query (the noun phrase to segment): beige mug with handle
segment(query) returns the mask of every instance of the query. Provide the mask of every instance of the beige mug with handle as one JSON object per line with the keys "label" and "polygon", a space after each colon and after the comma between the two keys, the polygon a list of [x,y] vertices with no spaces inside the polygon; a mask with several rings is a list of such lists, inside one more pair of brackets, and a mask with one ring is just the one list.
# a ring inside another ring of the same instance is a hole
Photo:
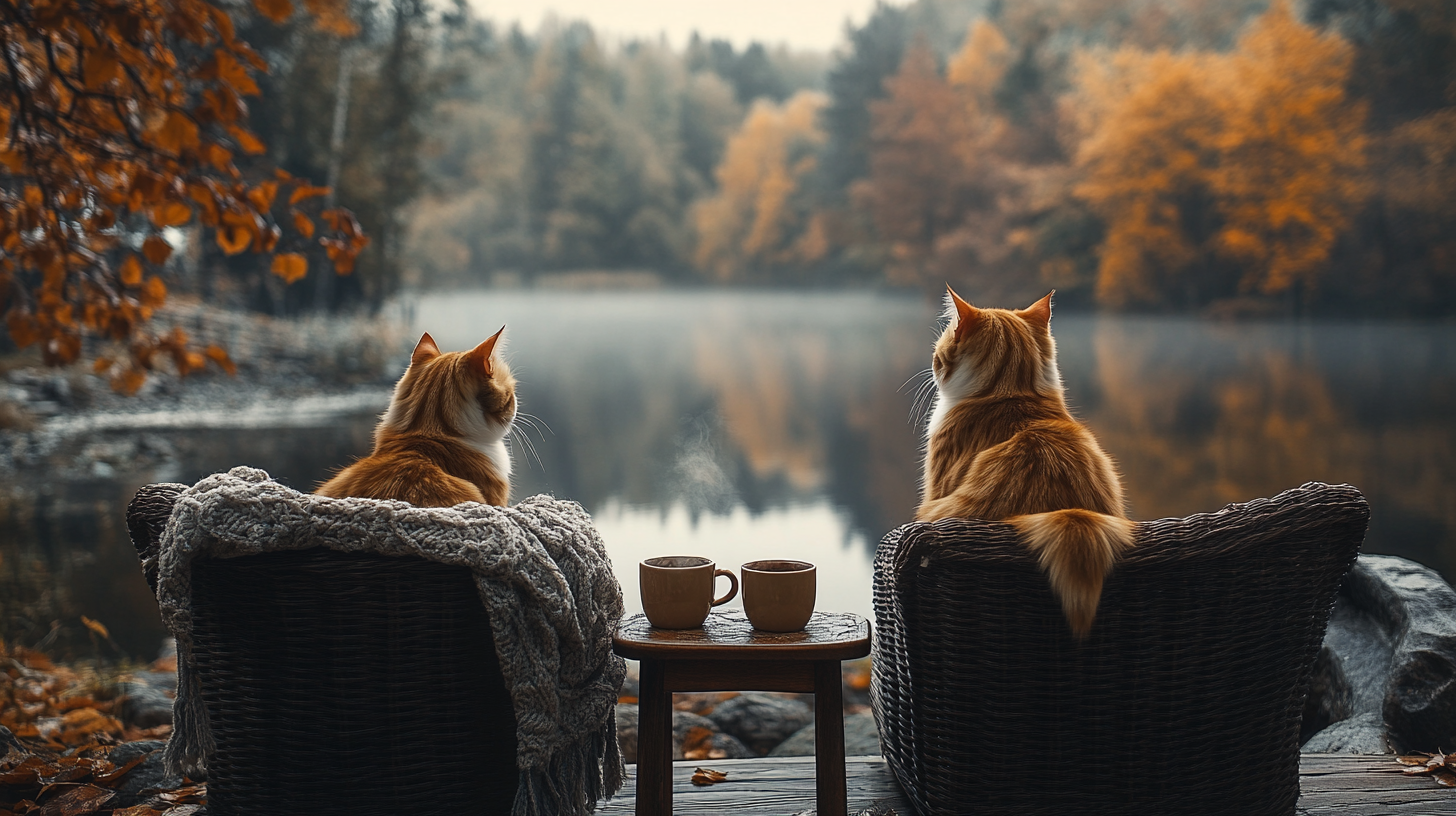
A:
{"label": "beige mug with handle", "polygon": [[[691,629],[702,625],[712,607],[726,603],[735,597],[739,588],[738,579],[731,571],[716,569],[714,562],[708,558],[696,556],[666,556],[646,559],[639,563],[640,591],[644,612],[652,626],[665,629]],[[718,598],[713,597],[715,579],[719,576],[728,577],[731,585],[728,593]]]}

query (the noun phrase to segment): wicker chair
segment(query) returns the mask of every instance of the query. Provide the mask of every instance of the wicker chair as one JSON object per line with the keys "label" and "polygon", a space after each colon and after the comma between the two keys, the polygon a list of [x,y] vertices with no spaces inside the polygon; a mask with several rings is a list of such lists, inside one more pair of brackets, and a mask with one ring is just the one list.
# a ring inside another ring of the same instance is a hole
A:
{"label": "wicker chair", "polygon": [[[509,814],[517,786],[515,718],[496,655],[490,624],[469,569],[420,560],[315,548],[228,559],[199,559],[192,570],[194,652],[216,751],[208,757],[209,814]],[[150,585],[156,590],[156,544],[182,484],[144,486],[128,508],[127,523]]]}
{"label": "wicker chair", "polygon": [[1311,483],[1277,496],[1228,507],[1215,513],[1140,523],[1135,548],[1109,575],[1092,633],[1086,642],[1074,641],[1045,579],[1008,524],[957,519],[903,525],[886,536],[875,559],[874,602],[878,630],[873,654],[872,699],[887,761],[920,814],[1199,814],[1294,814],[1298,795],[1299,735],[1305,692],[1340,580],[1356,557],[1367,527],[1368,506],[1357,489]]}

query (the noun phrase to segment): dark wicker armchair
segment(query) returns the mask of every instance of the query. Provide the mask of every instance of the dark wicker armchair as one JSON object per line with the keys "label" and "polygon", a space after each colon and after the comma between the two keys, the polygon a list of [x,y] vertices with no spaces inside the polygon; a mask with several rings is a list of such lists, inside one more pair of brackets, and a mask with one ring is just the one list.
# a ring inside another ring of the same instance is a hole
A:
{"label": "dark wicker armchair", "polygon": [[922,814],[1199,814],[1294,814],[1297,800],[1300,722],[1310,673],[1341,578],[1357,556],[1368,523],[1368,504],[1354,487],[1311,483],[1277,496],[1228,507],[1220,512],[1138,524],[1136,548],[1111,572],[1090,638],[1075,642],[1044,579],[1008,524],[959,519],[903,525],[883,539],[875,562],[874,601],[878,630],[874,650],[872,698],[886,757],[915,809]]}
{"label": "dark wicker armchair", "polygon": [[[510,814],[517,784],[515,716],[502,676],[487,616],[469,569],[422,560],[315,548],[236,558],[198,560],[192,569],[193,647],[216,751],[208,759],[209,814],[364,814],[375,813]],[[143,487],[128,509],[127,522],[149,583],[156,589],[156,542],[183,485],[160,484]]]}

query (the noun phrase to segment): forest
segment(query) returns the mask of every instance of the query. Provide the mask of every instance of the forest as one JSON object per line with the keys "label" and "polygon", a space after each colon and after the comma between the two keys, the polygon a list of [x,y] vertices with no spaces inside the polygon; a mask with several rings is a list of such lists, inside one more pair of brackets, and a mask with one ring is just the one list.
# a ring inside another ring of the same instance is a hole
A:
{"label": "forest", "polygon": [[[601,35],[584,22],[549,18],[534,32],[498,26],[463,0],[265,0],[227,8],[189,1],[192,28],[172,20],[152,33],[163,57],[153,80],[162,86],[179,63],[193,71],[170,103],[135,108],[148,162],[173,153],[191,175],[161,176],[116,163],[78,131],[50,145],[31,121],[75,95],[100,110],[127,83],[126,58],[66,33],[64,18],[5,18],[5,31],[35,63],[0,68],[12,80],[54,71],[51,101],[8,81],[0,185],[7,220],[0,263],[10,340],[21,347],[41,341],[52,363],[79,357],[78,322],[125,341],[171,290],[275,315],[376,309],[401,288],[501,285],[708,285],[959,288],[983,303],[1013,305],[1056,289],[1060,306],[1243,317],[1307,315],[1432,317],[1456,310],[1456,8],[1447,0],[931,0],[879,6],[828,55],[694,37],[685,45]],[[179,336],[132,344],[133,369],[169,352],[183,370],[208,364]],[[58,44],[77,56],[46,66],[40,55]],[[86,150],[105,172],[60,160]],[[47,271],[59,241],[67,273]],[[123,215],[86,209],[97,194]],[[89,128],[121,127],[103,110]]]}
{"label": "forest", "polygon": [[652,271],[669,280],[739,284],[961,286],[990,302],[1011,305],[1056,287],[1060,304],[1240,315],[1316,313],[1430,315],[1451,312],[1456,296],[1456,9],[1443,0],[1216,2],[1209,0],[918,0],[905,6],[882,5],[829,56],[694,40],[681,52],[654,41],[608,45],[581,23],[546,25],[535,36],[497,30],[461,5],[440,20],[418,76],[433,86],[413,189],[397,263],[422,284],[515,281],[571,270]]}

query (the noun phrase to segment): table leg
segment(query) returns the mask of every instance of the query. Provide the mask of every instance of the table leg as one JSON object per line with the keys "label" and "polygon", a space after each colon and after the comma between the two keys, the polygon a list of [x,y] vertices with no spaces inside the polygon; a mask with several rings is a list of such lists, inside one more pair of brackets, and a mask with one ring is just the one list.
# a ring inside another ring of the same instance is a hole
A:
{"label": "table leg", "polygon": [[816,777],[817,816],[847,816],[847,803],[844,729],[841,670],[839,661],[823,660],[814,662],[815,692]]}
{"label": "table leg", "polygon": [[666,689],[664,667],[661,661],[643,659],[640,664],[640,677],[636,801],[636,816],[672,816],[672,760],[671,693]]}

